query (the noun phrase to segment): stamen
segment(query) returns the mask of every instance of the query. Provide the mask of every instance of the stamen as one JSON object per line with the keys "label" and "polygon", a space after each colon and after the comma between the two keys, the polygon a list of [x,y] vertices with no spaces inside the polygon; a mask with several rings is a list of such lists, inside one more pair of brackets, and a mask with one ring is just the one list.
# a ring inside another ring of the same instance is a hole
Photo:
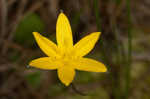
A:
{"label": "stamen", "polygon": [[64,12],[61,8],[60,11],[62,14]]}

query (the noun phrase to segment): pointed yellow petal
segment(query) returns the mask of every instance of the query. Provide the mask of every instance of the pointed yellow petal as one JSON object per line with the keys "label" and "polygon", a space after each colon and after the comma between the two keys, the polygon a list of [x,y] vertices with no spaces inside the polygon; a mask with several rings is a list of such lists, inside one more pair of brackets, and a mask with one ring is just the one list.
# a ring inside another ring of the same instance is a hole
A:
{"label": "pointed yellow petal", "polygon": [[42,51],[48,55],[49,56],[54,57],[58,55],[58,50],[57,52],[58,49],[56,45],[56,44],[49,40],[45,37],[41,35],[37,32],[33,32],[33,34],[38,44]]}
{"label": "pointed yellow petal", "polygon": [[106,72],[107,70],[106,66],[103,64],[95,60],[87,58],[80,58],[76,60],[75,67],[77,70],[87,71],[94,72]]}
{"label": "pointed yellow petal", "polygon": [[66,51],[67,50],[68,52],[68,49],[72,48],[73,44],[72,32],[69,21],[65,15],[66,14],[60,13],[58,17],[57,23],[56,26],[56,33],[58,46],[62,51]]}
{"label": "pointed yellow petal", "polygon": [[43,57],[41,58],[40,58],[33,60],[29,63],[29,66],[41,69],[50,70],[56,69],[60,66],[62,65],[59,63],[60,62],[56,60],[49,57]]}
{"label": "pointed yellow petal", "polygon": [[98,39],[100,34],[102,33],[98,32],[95,32],[93,33],[92,33],[89,35],[85,37],[75,44],[74,48],[72,53],[76,56],[82,56],[80,57],[84,56],[90,52],[94,47]]}
{"label": "pointed yellow petal", "polygon": [[72,68],[70,68],[66,66],[62,66],[62,67],[57,69],[59,70],[56,72],[58,72],[58,76],[61,82],[67,86],[69,86],[69,84],[73,81],[75,74],[75,70]]}

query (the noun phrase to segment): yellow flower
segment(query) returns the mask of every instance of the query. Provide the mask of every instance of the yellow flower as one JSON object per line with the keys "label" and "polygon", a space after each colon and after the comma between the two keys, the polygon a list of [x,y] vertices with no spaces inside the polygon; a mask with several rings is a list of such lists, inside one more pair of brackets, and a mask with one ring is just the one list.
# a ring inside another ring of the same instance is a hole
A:
{"label": "yellow flower", "polygon": [[95,45],[101,33],[99,32],[95,32],[85,37],[78,42],[74,45],[73,44],[72,32],[69,21],[68,20],[66,16],[62,13],[60,13],[57,20],[56,29],[57,45],[51,41],[44,37],[38,33],[37,32],[33,32],[34,38],[35,36],[36,41],[41,49],[48,57],[44,57],[40,58],[34,60],[29,63],[29,66],[35,67],[41,69],[49,70],[53,70],[57,69],[58,76],[61,82],[67,86],[73,81],[75,74],[75,70],[87,71],[94,72],[106,72],[107,70],[107,69],[104,64],[101,63],[95,60],[89,58],[85,58],[83,57],[91,51]]}

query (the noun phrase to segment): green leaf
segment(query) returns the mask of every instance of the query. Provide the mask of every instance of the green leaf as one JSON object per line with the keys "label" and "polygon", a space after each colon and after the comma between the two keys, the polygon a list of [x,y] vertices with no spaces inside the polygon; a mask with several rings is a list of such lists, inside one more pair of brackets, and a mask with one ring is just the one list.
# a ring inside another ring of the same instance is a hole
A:
{"label": "green leaf", "polygon": [[44,31],[45,27],[44,23],[37,14],[33,13],[32,13],[28,15],[24,17],[24,18],[19,24],[16,30],[15,35],[15,41],[18,43],[23,44],[27,46],[32,46],[34,43],[34,39],[32,33],[33,32],[40,32],[40,33]]}
{"label": "green leaf", "polygon": [[38,88],[41,82],[41,72],[39,71],[37,72],[36,72],[26,75],[26,77],[25,77],[29,84],[31,84],[34,88]]}

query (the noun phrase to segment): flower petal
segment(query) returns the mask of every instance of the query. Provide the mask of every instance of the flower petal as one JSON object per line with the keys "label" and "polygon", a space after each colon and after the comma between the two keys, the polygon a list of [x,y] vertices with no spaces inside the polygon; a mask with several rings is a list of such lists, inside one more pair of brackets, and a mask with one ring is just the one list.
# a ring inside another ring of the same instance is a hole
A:
{"label": "flower petal", "polygon": [[89,35],[85,37],[75,44],[74,48],[72,53],[76,55],[74,56],[80,56],[80,57],[84,56],[90,52],[92,50],[96,43],[98,39],[100,34],[102,33],[98,32],[95,32],[93,33],[92,33]]}
{"label": "flower petal", "polygon": [[106,72],[107,70],[106,66],[103,64],[95,60],[87,58],[80,58],[76,60],[75,67],[77,70],[87,71],[94,72]]}
{"label": "flower petal", "polygon": [[44,57],[40,58],[33,60],[29,63],[29,66],[34,67],[41,69],[50,70],[57,69],[60,65],[61,67],[61,63],[58,63],[60,62],[56,60],[49,57]]}
{"label": "flower petal", "polygon": [[69,84],[73,81],[75,74],[75,70],[72,68],[65,66],[60,67],[62,68],[58,68],[58,72],[57,70],[58,74],[58,76],[61,82],[67,86],[69,86]]}
{"label": "flower petal", "polygon": [[73,43],[72,32],[71,27],[69,21],[65,15],[66,14],[60,13],[58,17],[57,23],[56,26],[56,32],[58,47],[63,51],[65,51],[73,47]]}
{"label": "flower petal", "polygon": [[45,37],[41,35],[37,32],[33,32],[33,34],[37,42],[37,43],[43,52],[47,54],[49,56],[53,57],[58,56],[58,50],[57,52],[58,49],[56,45],[56,44],[49,40]]}

